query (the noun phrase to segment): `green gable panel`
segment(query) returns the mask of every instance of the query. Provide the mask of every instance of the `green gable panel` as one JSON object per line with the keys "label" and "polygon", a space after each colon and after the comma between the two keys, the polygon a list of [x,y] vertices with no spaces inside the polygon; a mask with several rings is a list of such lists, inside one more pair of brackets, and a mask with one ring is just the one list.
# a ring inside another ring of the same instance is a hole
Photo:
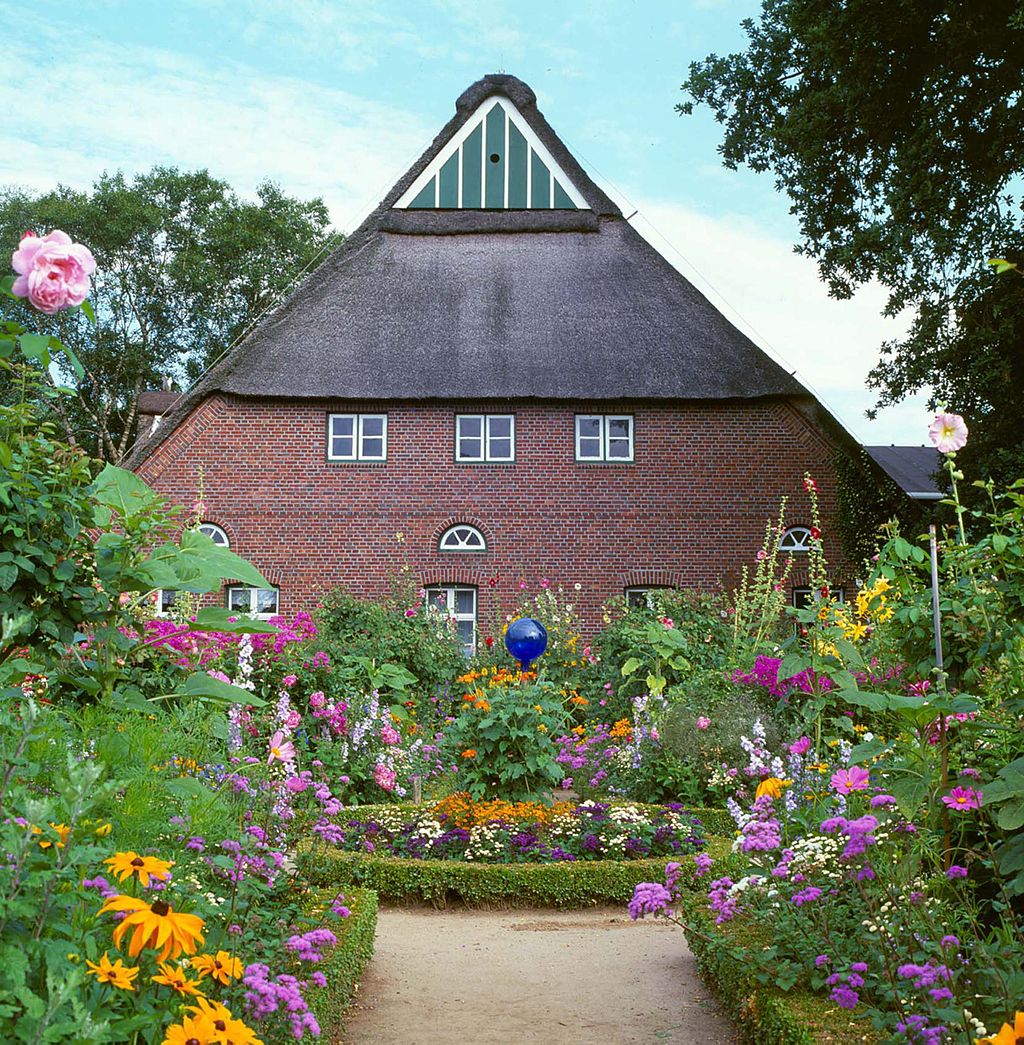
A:
{"label": "green gable panel", "polygon": [[550,209],[550,173],[547,167],[536,153],[531,153],[531,208]]}
{"label": "green gable panel", "polygon": [[456,209],[458,205],[458,151],[456,151],[443,166],[438,175],[439,184],[438,207],[445,209]]}
{"label": "green gable panel", "polygon": [[576,209],[574,204],[561,186],[556,178],[554,181],[554,201],[553,205],[555,209]]}
{"label": "green gable panel", "polygon": [[482,207],[481,192],[481,149],[483,134],[482,124],[475,128],[462,145],[463,153],[462,203],[463,208],[478,208]]}
{"label": "green gable panel", "polygon": [[513,122],[509,119],[508,130],[509,134],[508,147],[508,207],[518,209],[527,207],[527,166],[529,150],[525,139]]}
{"label": "green gable panel", "polygon": [[435,179],[431,179],[409,204],[409,208],[428,208],[433,209],[435,206]]}
{"label": "green gable panel", "polygon": [[485,180],[485,207],[491,209],[500,209],[504,207],[505,130],[505,112],[499,104],[495,104],[486,116],[486,144],[484,160]]}

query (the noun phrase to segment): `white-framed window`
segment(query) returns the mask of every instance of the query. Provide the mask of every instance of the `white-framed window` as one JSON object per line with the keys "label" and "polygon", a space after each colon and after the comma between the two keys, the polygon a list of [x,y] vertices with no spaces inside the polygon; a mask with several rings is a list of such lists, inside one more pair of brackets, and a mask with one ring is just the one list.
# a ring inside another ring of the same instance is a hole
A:
{"label": "white-framed window", "polygon": [[455,459],[459,462],[513,462],[515,458],[515,415],[497,414],[459,414],[455,420]]}
{"label": "white-framed window", "polygon": [[230,548],[230,543],[226,533],[221,527],[213,523],[203,522],[198,527],[199,532],[207,536],[216,544],[225,548]]}
{"label": "white-framed window", "polygon": [[439,551],[446,552],[470,552],[477,553],[486,551],[486,541],[483,535],[477,528],[467,524],[458,524],[446,530],[442,535],[439,541]]}
{"label": "white-framed window", "polygon": [[178,592],[172,589],[162,589],[156,591],[155,595],[156,611],[156,615],[161,616],[165,616],[169,615],[174,605]]}
{"label": "white-framed window", "polygon": [[653,593],[660,591],[671,591],[669,587],[661,585],[650,585],[648,586],[639,586],[627,587],[624,592],[627,605],[630,609],[638,608],[653,609]]}
{"label": "white-framed window", "polygon": [[387,456],[387,414],[345,414],[330,414],[328,418],[328,438],[327,459],[332,461],[384,462]]}
{"label": "white-framed window", "polygon": [[245,586],[227,588],[227,607],[230,612],[242,613],[261,618],[266,618],[277,615],[279,611],[279,590],[272,588],[260,588]]}
{"label": "white-framed window", "polygon": [[426,589],[428,604],[447,615],[455,621],[457,631],[465,655],[468,659],[474,655],[476,648],[477,592],[476,587],[461,585],[434,585]]}
{"label": "white-framed window", "polygon": [[795,526],[787,528],[780,539],[778,547],[780,551],[790,553],[807,553],[813,545],[813,540],[810,528],[803,526]]}
{"label": "white-framed window", "polygon": [[575,448],[577,461],[594,462],[631,462],[634,458],[634,418],[630,415],[575,415]]}

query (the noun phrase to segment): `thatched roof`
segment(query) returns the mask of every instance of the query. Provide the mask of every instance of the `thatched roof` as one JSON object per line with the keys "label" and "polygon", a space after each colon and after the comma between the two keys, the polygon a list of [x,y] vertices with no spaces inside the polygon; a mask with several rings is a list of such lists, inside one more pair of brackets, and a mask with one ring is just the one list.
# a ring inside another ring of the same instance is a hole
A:
{"label": "thatched roof", "polygon": [[[809,395],[804,388],[727,320],[629,225],[613,202],[588,177],[540,113],[532,89],[514,77],[491,74],[471,86],[458,100],[456,115],[365,222],[289,298],[186,396],[151,441],[133,455],[137,464],[199,399],[218,391],[251,397],[338,399],[485,399],[489,398],[707,400]],[[483,102],[495,94],[508,98],[590,209],[543,210],[409,210],[394,205]]]}

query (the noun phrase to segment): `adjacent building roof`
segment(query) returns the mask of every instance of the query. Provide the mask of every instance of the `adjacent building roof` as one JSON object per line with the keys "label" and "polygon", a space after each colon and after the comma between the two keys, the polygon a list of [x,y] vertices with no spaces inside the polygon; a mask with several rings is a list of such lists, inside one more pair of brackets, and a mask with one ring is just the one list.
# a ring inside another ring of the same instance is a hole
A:
{"label": "adjacent building roof", "polygon": [[218,391],[253,397],[337,399],[744,399],[774,396],[811,397],[796,380],[739,331],[629,225],[618,208],[580,166],[539,111],[533,91],[515,76],[489,75],[472,85],[457,101],[456,114],[366,221],[270,316],[185,396],[133,463],[166,436],[197,400]]}
{"label": "adjacent building roof", "polygon": [[866,446],[865,450],[876,463],[912,498],[918,500],[938,500],[946,495],[936,479],[942,463],[941,455],[934,447],[926,446]]}

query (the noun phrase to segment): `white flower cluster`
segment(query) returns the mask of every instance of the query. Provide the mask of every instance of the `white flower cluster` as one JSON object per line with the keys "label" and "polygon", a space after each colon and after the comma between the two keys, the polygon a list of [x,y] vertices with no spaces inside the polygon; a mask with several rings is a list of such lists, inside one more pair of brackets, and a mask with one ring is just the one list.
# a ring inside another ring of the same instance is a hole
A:
{"label": "white flower cluster", "polygon": [[410,835],[410,839],[414,840],[423,839],[429,842],[433,842],[442,836],[446,830],[439,821],[431,817],[424,817],[418,821],[416,826]]}
{"label": "white flower cluster", "polygon": [[465,852],[465,859],[470,860],[485,860],[498,858],[502,850],[496,836],[504,829],[498,824],[475,825],[470,831],[470,837]]}
{"label": "white flower cluster", "polygon": [[830,835],[816,835],[796,839],[789,847],[793,852],[793,858],[789,863],[790,872],[802,874],[806,876],[819,875],[833,881],[839,881],[843,878],[844,870],[839,861],[840,854],[845,847],[846,838]]}

